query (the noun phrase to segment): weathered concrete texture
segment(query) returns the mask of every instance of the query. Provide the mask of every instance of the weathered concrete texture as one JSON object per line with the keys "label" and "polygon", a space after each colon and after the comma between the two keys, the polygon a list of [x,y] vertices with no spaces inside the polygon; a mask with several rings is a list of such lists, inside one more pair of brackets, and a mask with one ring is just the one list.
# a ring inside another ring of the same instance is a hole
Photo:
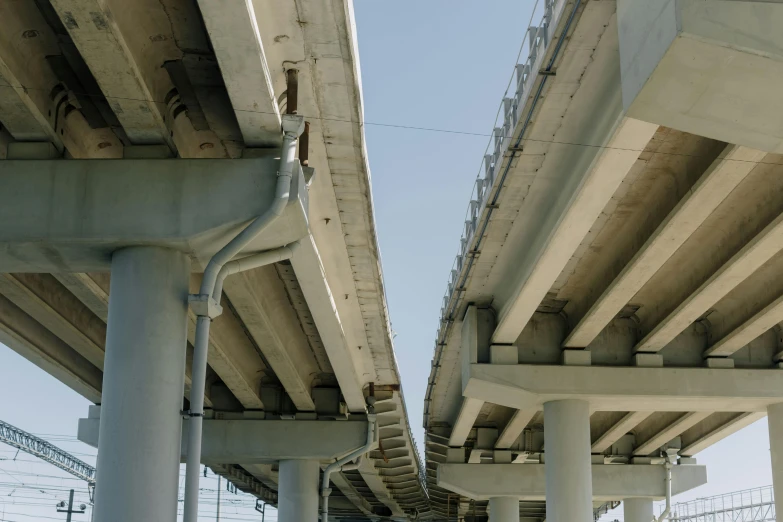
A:
{"label": "weathered concrete texture", "polygon": [[[545,500],[545,465],[537,464],[449,464],[443,463],[438,466],[438,485],[473,499],[486,500],[496,496],[513,497],[519,500]],[[636,465],[592,465],[591,469],[593,500],[605,501],[636,497],[660,500],[666,496],[664,483],[665,473],[663,466],[642,464]],[[678,494],[707,483],[706,465],[682,465],[673,467],[673,494]]]}
{"label": "weathered concrete texture", "polygon": [[[82,161],[72,160],[0,162],[0,178],[4,181],[0,197],[0,272],[79,272],[108,270],[111,252],[128,245],[148,244],[183,250],[205,264],[209,258],[252,219],[268,208],[274,196],[279,160],[273,156],[263,159],[227,160],[130,160]],[[307,234],[308,193],[301,170],[297,169],[293,179],[290,200],[282,216],[247,247],[247,251],[264,250],[292,242]]]}
{"label": "weathered concrete texture", "polygon": [[617,4],[623,99],[629,116],[728,142],[772,152],[783,152],[783,124],[777,116],[783,111],[783,104],[778,87],[783,80],[783,37],[779,30],[783,20],[783,5],[775,2],[678,0],[619,0]]}

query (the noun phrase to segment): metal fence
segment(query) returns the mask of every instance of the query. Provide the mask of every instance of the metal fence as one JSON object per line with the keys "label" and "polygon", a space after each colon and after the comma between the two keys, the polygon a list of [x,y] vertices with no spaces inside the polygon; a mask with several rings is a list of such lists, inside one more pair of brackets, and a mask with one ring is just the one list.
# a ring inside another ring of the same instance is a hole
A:
{"label": "metal fence", "polygon": [[673,507],[670,519],[673,522],[764,522],[776,520],[774,499],[772,486],[767,486],[710,497],[697,499],[687,502],[677,503]]}

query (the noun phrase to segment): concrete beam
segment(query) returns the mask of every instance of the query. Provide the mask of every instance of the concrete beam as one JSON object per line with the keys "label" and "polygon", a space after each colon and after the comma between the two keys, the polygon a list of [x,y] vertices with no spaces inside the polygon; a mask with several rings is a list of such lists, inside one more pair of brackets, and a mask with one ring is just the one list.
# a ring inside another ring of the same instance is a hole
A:
{"label": "concrete beam", "polygon": [[[362,446],[366,441],[367,425],[365,421],[248,420],[223,420],[205,419],[203,424],[202,463],[209,465],[225,463],[247,464],[272,462],[285,459],[300,459],[328,461],[341,457]],[[78,439],[95,448],[98,444],[100,419],[98,415],[79,420]],[[186,456],[187,448],[188,422],[184,421],[183,426],[182,461]]]}
{"label": "concrete beam", "polygon": [[503,429],[498,438],[495,444],[495,449],[506,449],[510,448],[523,431],[527,425],[539,410],[530,409],[532,410],[516,410],[509,421]]}
{"label": "concrete beam", "polygon": [[61,272],[59,273],[51,274],[85,306],[106,324],[108,317],[108,302],[109,300],[108,291],[103,288],[100,283],[95,280],[95,276],[85,273],[71,273]]}
{"label": "concrete beam", "polygon": [[587,347],[604,328],[687,240],[724,200],[750,173],[764,157],[766,153],[753,149],[732,145],[728,145],[718,158],[714,161],[697,182],[669,214],[631,260],[592,306],[562,344],[566,347]]}
{"label": "concrete beam", "polygon": [[646,441],[638,445],[633,451],[634,455],[643,456],[649,455],[665,444],[681,434],[688,429],[694,426],[708,417],[712,412],[696,412],[686,413],[654,435]]}
{"label": "concrete beam", "polygon": [[623,100],[629,116],[710,138],[778,153],[783,152],[783,123],[773,115],[783,112],[783,103],[774,86],[783,82],[783,39],[775,28],[783,25],[783,6],[779,2],[743,1],[704,2],[697,0],[650,2],[643,0],[622,0],[617,7]]}
{"label": "concrete beam", "polygon": [[641,340],[635,348],[635,352],[658,352],[720,300],[780,251],[783,247],[783,214],[766,227],[718,270],[714,274]]}
{"label": "concrete beam", "polygon": [[347,342],[340,317],[313,237],[311,235],[302,239],[291,261],[296,277],[320,336],[349,411],[360,412],[365,411],[365,398],[362,390],[361,365],[358,354],[351,350]]}
{"label": "concrete beam", "polygon": [[[492,497],[515,497],[523,501],[536,501],[545,500],[545,464],[444,464],[438,465],[437,485],[441,487],[475,500],[487,500]],[[592,484],[594,501],[608,501],[629,498],[651,498],[657,500],[665,498],[665,471],[662,465],[592,465]],[[690,465],[674,466],[672,473],[672,493],[675,495],[705,484],[707,479],[705,466]]]}
{"label": "concrete beam", "polygon": [[[144,244],[168,247],[185,251],[204,263],[252,219],[261,213],[271,204],[274,194],[279,162],[275,157],[226,161],[202,159],[196,160],[177,159],[96,161],[88,160],[5,160],[0,163],[4,191],[0,191],[0,266],[3,272],[69,272],[108,271],[111,252],[128,244]],[[308,233],[307,212],[309,196],[301,171],[298,167],[293,180],[291,197],[282,217],[248,246],[246,252],[255,252],[295,241]]]}
{"label": "concrete beam", "polygon": [[492,343],[511,344],[515,342],[533,314],[606,205],[654,134],[657,125],[624,117],[617,125],[605,148],[601,149],[577,191],[568,202],[568,207],[562,211],[562,217],[555,222],[552,230],[542,231],[549,239],[536,257],[533,265],[525,268],[522,281],[500,311],[497,327],[492,337]]}
{"label": "concrete beam", "polygon": [[295,312],[291,307],[284,287],[274,267],[268,266],[227,277],[223,290],[251,336],[298,410],[303,411],[314,411],[315,407],[311,394],[312,383],[319,372],[318,366]]}
{"label": "concrete beam", "polygon": [[485,401],[469,397],[465,397],[462,402],[458,416],[456,421],[454,422],[449,440],[449,447],[460,447],[464,446],[466,440],[472,428]]}
{"label": "concrete beam", "polygon": [[[139,38],[145,26],[153,16],[148,15],[146,20],[141,17],[133,17],[138,25],[138,36],[134,37],[121,29],[120,24],[124,26],[133,24],[129,18],[143,8],[140,1],[138,6],[121,6],[112,1],[92,0],[52,0],[52,4],[76,46],[108,100],[113,110],[133,144],[166,144],[173,150],[177,150],[165,122],[165,107],[162,95],[150,89],[144,70],[146,64],[138,62],[136,58],[146,56],[137,45],[150,45],[146,38]],[[158,69],[165,59],[161,55]]]}
{"label": "concrete beam", "polygon": [[678,453],[683,456],[692,456],[730,435],[738,431],[763,418],[766,414],[762,412],[755,412],[751,413],[743,413],[738,415],[734,418],[706,434],[691,442]]}
{"label": "concrete beam", "polygon": [[591,453],[603,453],[622,437],[632,430],[653,413],[648,411],[643,411],[639,412],[630,412],[626,415],[610,428],[591,445]]}
{"label": "concrete beam", "polygon": [[783,321],[783,297],[780,297],[753,316],[717,342],[704,352],[704,357],[727,357],[732,355],[761,335]]}
{"label": "concrete beam", "polygon": [[199,0],[198,4],[212,44],[246,147],[278,147],[281,141],[281,119],[257,22],[254,6],[252,0]]}
{"label": "concrete beam", "polygon": [[49,274],[0,274],[0,293],[51,332],[61,339],[92,364],[102,370],[105,352],[106,324],[87,309],[80,301]]}
{"label": "concrete beam", "polygon": [[638,367],[595,367],[524,365],[488,365],[476,364],[471,367],[470,378],[464,383],[463,396],[517,409],[541,409],[545,402],[557,400],[574,399],[590,401],[592,411],[676,411],[693,412],[734,411],[738,412],[765,411],[767,405],[783,401],[783,373],[776,370]]}
{"label": "concrete beam", "polygon": [[101,370],[96,367],[5,297],[0,296],[0,342],[12,349],[92,402],[100,402],[103,376]]}

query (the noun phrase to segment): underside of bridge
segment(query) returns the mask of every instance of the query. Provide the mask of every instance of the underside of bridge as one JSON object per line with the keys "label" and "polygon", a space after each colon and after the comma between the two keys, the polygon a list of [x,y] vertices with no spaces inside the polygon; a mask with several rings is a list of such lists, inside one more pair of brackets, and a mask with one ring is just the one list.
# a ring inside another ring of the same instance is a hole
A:
{"label": "underside of bridge", "polygon": [[783,163],[780,119],[781,101],[773,86],[780,78],[783,43],[773,25],[783,19],[780,3],[718,1],[564,0],[547,2],[542,24],[530,29],[531,57],[516,68],[516,87],[502,103],[502,115],[469,207],[465,230],[443,304],[425,406],[427,476],[433,511],[443,517],[516,522],[517,517],[552,521],[585,520],[626,499],[626,522],[646,521],[652,517],[652,499],[664,499],[668,469],[674,495],[705,483],[707,475],[693,455],[769,413],[774,473],[780,503],[783,493],[778,402],[783,401],[780,324],[783,316]]}
{"label": "underside of bridge", "polygon": [[[80,425],[80,439],[99,447],[96,520],[174,520],[177,461],[184,459],[188,428],[195,417],[204,419],[202,462],[243,490],[280,507],[280,520],[315,519],[319,501],[318,470],[366,445],[367,426],[373,427],[369,454],[332,473],[329,520],[381,520],[425,517],[429,508],[410,431],[393,350],[374,222],[369,171],[362,126],[363,110],[352,2],[345,0],[7,0],[0,7],[0,341],[98,405]],[[213,302],[199,289],[210,258],[255,218],[275,205],[273,197],[286,164],[293,169],[280,217],[240,250],[240,260]],[[198,379],[198,323],[209,322],[206,376]],[[205,385],[203,417],[192,401],[191,386]],[[243,266],[254,254],[278,248],[275,259]],[[285,136],[297,140],[297,160],[286,163]],[[306,126],[284,135],[285,125]]]}

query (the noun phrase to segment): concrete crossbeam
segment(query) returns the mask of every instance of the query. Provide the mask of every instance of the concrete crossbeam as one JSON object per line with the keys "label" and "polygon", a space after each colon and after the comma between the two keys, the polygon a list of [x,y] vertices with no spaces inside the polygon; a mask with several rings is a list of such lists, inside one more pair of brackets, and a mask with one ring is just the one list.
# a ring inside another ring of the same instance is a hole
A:
{"label": "concrete crossbeam", "polygon": [[296,276],[320,336],[349,411],[360,412],[365,410],[365,400],[359,376],[364,373],[361,369],[361,361],[356,351],[349,348],[341,320],[313,237],[311,235],[302,239],[291,261]]}
{"label": "concrete crossbeam", "polygon": [[[438,467],[437,482],[438,486],[475,500],[487,500],[492,497],[514,497],[524,501],[536,501],[545,500],[545,464],[449,464],[441,463]],[[665,472],[663,466],[653,465],[592,465],[591,469],[592,473],[593,501],[621,500],[625,498],[650,498],[658,500],[665,498],[665,489],[664,482]],[[674,495],[687,491],[706,483],[706,467],[699,465],[683,465],[673,467],[672,491]]]}
{"label": "concrete crossbeam", "polygon": [[[91,160],[7,160],[0,162],[0,172],[4,190],[0,192],[0,262],[3,272],[71,272],[108,271],[111,252],[125,245],[148,244],[184,250],[204,263],[251,219],[263,212],[271,203],[274,195],[279,161],[273,157],[227,161],[221,160],[188,160],[182,159],[95,161]],[[301,169],[297,169],[292,182],[291,197],[282,217],[247,247],[247,252],[255,252],[295,241],[308,233],[307,212],[309,198]]]}
{"label": "concrete crossbeam", "polygon": [[730,435],[759,420],[765,416],[765,412],[742,413],[726,423],[709,432],[690,443],[679,452],[682,456],[692,456]]}
{"label": "concrete crossbeam", "polygon": [[733,145],[728,145],[719,157],[714,161],[689,192],[668,215],[653,234],[592,306],[569,335],[563,345],[567,347],[587,347],[604,328],[685,242],[712,213],[740,182],[746,178],[767,153]]}
{"label": "concrete crossbeam", "polygon": [[549,366],[539,365],[488,365],[476,364],[471,366],[469,379],[463,381],[463,396],[516,409],[540,409],[545,402],[554,400],[575,399],[590,401],[592,411],[619,411],[748,412],[765,411],[767,405],[783,401],[783,373],[774,370],[691,368]]}
{"label": "concrete crossbeam", "polygon": [[727,262],[640,341],[635,348],[635,352],[658,352],[720,300],[779,252],[783,247],[783,214],[766,227]]}
{"label": "concrete crossbeam", "polygon": [[642,411],[640,412],[630,412],[621,419],[594,442],[591,447],[591,453],[602,453],[612,446],[616,442],[653,413],[648,411]]}
{"label": "concrete crossbeam", "polygon": [[249,0],[199,0],[198,4],[220,67],[221,73],[239,125],[246,147],[262,147],[279,146],[281,139],[281,119],[258,26],[253,2]]}
{"label": "concrete crossbeam", "polygon": [[551,231],[542,231],[549,239],[536,257],[533,265],[527,268],[520,285],[513,291],[512,296],[500,311],[497,327],[492,337],[492,343],[503,344],[513,344],[545,296],[606,205],[654,134],[658,126],[624,117],[616,126],[612,135],[598,154],[584,180],[575,193],[567,202],[569,207],[562,209],[562,218],[557,220]]}
{"label": "concrete crossbeam", "polygon": [[[342,456],[360,447],[366,442],[367,424],[363,421],[248,420],[224,420],[204,419],[203,427],[202,463],[261,463],[286,459],[310,459],[328,461]],[[91,446],[97,447],[99,436],[99,417],[79,419],[78,439]],[[182,461],[186,458],[187,448],[188,424],[185,420],[183,424]]]}
{"label": "concrete crossbeam", "polygon": [[696,412],[686,413],[670,424],[636,447],[633,451],[634,455],[643,456],[649,455],[688,429],[694,426],[708,417],[712,412]]}
{"label": "concrete crossbeam", "polygon": [[783,111],[783,102],[776,87],[783,82],[783,38],[776,29],[783,24],[783,5],[778,2],[747,1],[743,2],[686,0],[651,2],[644,0],[621,0],[617,5],[623,101],[629,116],[699,135],[777,153],[783,152],[783,123],[775,116]]}

